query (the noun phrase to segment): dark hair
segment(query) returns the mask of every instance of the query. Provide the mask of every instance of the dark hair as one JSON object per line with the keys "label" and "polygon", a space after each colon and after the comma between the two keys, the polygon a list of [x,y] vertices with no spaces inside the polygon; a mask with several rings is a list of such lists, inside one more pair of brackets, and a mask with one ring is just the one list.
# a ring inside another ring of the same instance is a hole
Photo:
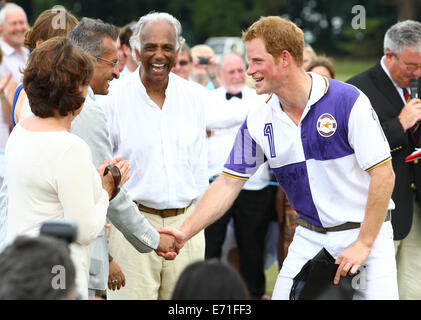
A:
{"label": "dark hair", "polygon": [[[16,238],[14,242],[5,248],[0,254],[0,300],[50,300],[65,299],[70,293],[74,291],[75,283],[75,268],[71,259],[69,249],[65,243],[54,238],[45,236],[35,237],[20,236]],[[59,274],[55,268],[63,268],[63,284],[53,278]],[[59,287],[54,287],[55,283]]]}
{"label": "dark hair", "polygon": [[132,22],[122,27],[120,30],[119,36],[121,45],[125,44],[126,45],[130,48],[130,38],[133,34],[134,27],[136,26],[136,22]]}
{"label": "dark hair", "polygon": [[332,60],[330,58],[323,56],[316,56],[318,57],[314,58],[307,68],[306,72],[307,71],[312,71],[313,68],[320,66],[324,67],[328,70],[331,75],[331,78],[334,79],[335,77],[335,72]]}
{"label": "dark hair", "polygon": [[203,261],[195,262],[186,267],[181,274],[178,280],[172,296],[172,300],[246,300],[250,299],[250,295],[243,279],[237,271],[227,264],[215,259],[211,259]]}
{"label": "dark hair", "polygon": [[[31,50],[35,49],[36,45],[36,41],[40,39],[44,41],[56,36],[66,36],[70,30],[76,26],[79,21],[63,7],[56,7],[58,8],[49,9],[44,11],[39,15],[34,24],[33,27],[26,31],[24,45]],[[60,20],[56,19],[60,18]],[[58,24],[57,26],[54,24]]]}
{"label": "dark hair", "polygon": [[119,29],[115,26],[111,24],[105,23],[99,19],[94,19],[83,17],[73,30],[69,32],[68,37],[73,43],[77,45],[85,51],[93,56],[101,56],[105,54],[105,50],[103,46],[103,37],[110,37],[113,41],[117,41],[119,34]]}
{"label": "dark hair", "polygon": [[80,89],[80,86],[87,86],[92,78],[93,74],[93,58],[85,53],[68,39],[64,37],[55,37],[44,42],[33,51],[29,57],[27,66],[24,72],[23,85],[27,95],[32,112],[36,115],[42,118],[51,117],[55,115],[55,109],[62,116],[66,116],[69,112],[73,112],[81,107],[85,99]]}

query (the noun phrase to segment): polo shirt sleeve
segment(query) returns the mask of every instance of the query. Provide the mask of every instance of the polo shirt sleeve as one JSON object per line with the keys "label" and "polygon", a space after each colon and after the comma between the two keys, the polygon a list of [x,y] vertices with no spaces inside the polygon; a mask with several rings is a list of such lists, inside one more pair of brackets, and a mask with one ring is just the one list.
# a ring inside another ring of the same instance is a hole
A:
{"label": "polo shirt sleeve", "polygon": [[263,151],[259,145],[250,133],[247,124],[248,119],[246,119],[240,128],[237,134],[233,147],[224,167],[222,174],[242,180],[248,180],[265,161],[265,159]]}
{"label": "polo shirt sleeve", "polygon": [[387,140],[381,126],[376,113],[371,105],[370,101],[364,93],[360,92],[360,95],[357,99],[351,111],[348,124],[349,128],[348,137],[350,145],[354,150],[357,161],[360,167],[367,172],[391,160],[390,148]]}

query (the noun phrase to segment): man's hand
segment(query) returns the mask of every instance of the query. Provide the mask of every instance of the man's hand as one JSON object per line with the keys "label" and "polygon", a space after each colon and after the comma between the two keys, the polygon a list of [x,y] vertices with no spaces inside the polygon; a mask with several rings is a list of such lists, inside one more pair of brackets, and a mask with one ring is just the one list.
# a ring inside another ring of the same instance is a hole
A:
{"label": "man's hand", "polygon": [[158,246],[158,247],[155,251],[158,255],[163,257],[167,260],[173,260],[177,257],[178,251],[176,251],[176,243],[175,239],[171,234],[165,233],[161,233],[158,228],[157,232],[158,231],[160,234],[160,240]]}
{"label": "man's hand", "polygon": [[156,251],[156,252],[159,256],[163,257],[168,260],[173,260],[179,252],[184,245],[185,241],[185,235],[180,231],[174,228],[166,227],[162,227],[157,229],[157,230],[160,234],[161,238],[165,236],[170,237],[174,240],[173,245],[174,245],[171,251],[161,250],[159,245]]}
{"label": "man's hand", "polygon": [[421,100],[417,98],[413,98],[404,106],[399,115],[398,118],[401,123],[403,128],[405,131],[414,126],[416,122],[421,120]]}
{"label": "man's hand", "polygon": [[115,260],[113,258],[113,260],[109,262],[109,271],[108,284],[108,288],[113,291],[117,289],[118,290],[123,286],[124,288],[125,284],[125,277],[121,269]]}
{"label": "man's hand", "polygon": [[341,276],[345,277],[348,273],[352,275],[356,273],[358,269],[368,257],[371,250],[371,248],[358,241],[357,241],[346,249],[340,253],[338,257],[335,262],[335,264],[339,264],[337,271],[334,278],[334,284],[338,284]]}

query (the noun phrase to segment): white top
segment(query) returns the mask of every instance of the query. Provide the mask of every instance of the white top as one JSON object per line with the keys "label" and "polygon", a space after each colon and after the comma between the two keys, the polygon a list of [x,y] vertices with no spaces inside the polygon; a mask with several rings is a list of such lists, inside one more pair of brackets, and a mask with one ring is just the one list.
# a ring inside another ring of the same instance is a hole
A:
{"label": "white top", "polygon": [[[310,98],[298,125],[293,122],[281,108],[277,97],[274,93],[262,108],[253,110],[241,128],[241,134],[236,139],[231,157],[225,166],[224,174],[245,180],[252,175],[258,165],[267,158],[270,166],[293,207],[300,217],[318,226],[327,227],[339,225],[349,221],[362,222],[364,218],[370,180],[370,176],[367,172],[379,165],[391,160],[390,149],[375,112],[366,96],[355,87],[345,83],[310,73],[313,79]],[[389,209],[394,209],[394,203],[390,199]]]}
{"label": "white top", "polygon": [[74,261],[78,273],[86,276],[86,289],[89,267],[90,253],[89,248],[90,244],[97,236],[105,224],[105,219],[108,206],[108,194],[102,187],[101,180],[97,171],[92,162],[91,152],[87,144],[80,138],[75,135],[64,131],[50,132],[35,132],[26,130],[18,123],[10,135],[6,148],[6,178],[8,182],[8,226],[6,243],[11,243],[18,235],[38,236],[41,224],[48,220],[70,220],[76,223],[78,227],[78,234],[76,242],[72,247],[72,257],[77,257]]}
{"label": "white top", "polygon": [[2,51],[3,55],[2,63],[0,65],[0,77],[3,77],[10,72],[12,72],[12,79],[18,84],[22,82],[23,76],[21,70],[25,69],[30,52],[27,48],[22,46],[22,55],[18,53],[15,49],[8,44],[0,38],[0,47]]}
{"label": "white top", "polygon": [[208,186],[207,167],[207,154],[203,89],[199,89],[197,84],[170,73],[165,102],[161,109],[150,99],[140,79],[139,69],[119,81],[105,98],[100,101],[107,116],[114,156],[121,156],[129,161],[131,168],[130,179],[125,185],[133,200],[140,201],[143,205],[157,209],[180,208],[186,207],[193,200],[197,200]]}
{"label": "white top", "polygon": [[[226,88],[220,87],[215,90],[209,92],[206,107],[206,125],[207,129],[212,131],[212,135],[208,139],[208,174],[209,178],[219,175],[222,171],[230,153],[238,131],[250,111],[256,107],[261,106],[266,99],[266,95],[258,96],[254,89],[244,86],[241,91],[243,98],[233,97],[227,101],[226,96]],[[260,190],[267,186],[270,179],[269,169],[266,163],[251,177],[243,188],[246,190]]]}
{"label": "white top", "polygon": [[[22,51],[23,55],[20,54],[13,48],[2,39],[0,39],[0,47],[3,55],[2,59],[2,63],[0,65],[0,79],[10,72],[13,74],[11,79],[18,83],[22,82],[23,75],[20,70],[25,68],[29,54],[29,50],[22,46]],[[9,135],[9,122],[5,118],[3,114],[3,109],[0,101],[0,186],[1,186],[4,174],[4,165],[3,154]],[[7,95],[15,94],[12,92],[7,92]]]}
{"label": "white top", "polygon": [[[384,62],[385,56],[383,56],[380,62],[381,66],[385,72],[386,74],[394,85],[396,89],[404,103],[405,104],[407,103],[404,96],[403,90],[404,88],[399,87],[392,78],[391,75]],[[406,88],[409,94],[411,94],[411,90],[409,86],[408,88]]]}

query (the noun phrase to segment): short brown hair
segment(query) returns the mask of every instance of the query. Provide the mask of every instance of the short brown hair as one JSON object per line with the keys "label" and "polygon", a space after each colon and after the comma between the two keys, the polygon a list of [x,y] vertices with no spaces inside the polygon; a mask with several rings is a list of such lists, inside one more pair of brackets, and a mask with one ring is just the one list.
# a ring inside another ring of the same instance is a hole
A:
{"label": "short brown hair", "polygon": [[[65,36],[77,25],[78,21],[76,17],[75,17],[63,8],[61,7],[55,9],[49,9],[44,11],[39,15],[34,24],[33,27],[26,31],[25,36],[24,45],[31,50],[35,49],[36,45],[36,41],[40,39],[45,41],[55,36]],[[58,19],[57,18],[59,14],[64,14],[64,17],[60,17],[60,19],[64,19],[65,26],[54,27],[54,19]]]}
{"label": "short brown hair", "polygon": [[287,50],[291,55],[299,68],[303,63],[303,58],[304,36],[303,31],[290,21],[277,16],[270,16],[266,17],[262,17],[250,26],[248,30],[244,31],[242,37],[244,42],[248,42],[259,37],[264,42],[267,52],[277,59],[283,50]]}
{"label": "short brown hair", "polygon": [[331,78],[334,79],[335,77],[335,72],[333,63],[332,59],[325,56],[317,56],[310,64],[307,68],[306,72],[307,71],[312,71],[312,69],[316,67],[321,66],[325,67],[329,72],[331,74]]}
{"label": "short brown hair", "polygon": [[84,52],[65,37],[55,37],[44,42],[33,51],[29,57],[27,66],[24,72],[23,85],[27,95],[32,112],[37,116],[43,118],[52,117],[58,112],[60,116],[65,116],[81,107],[85,99],[79,87],[88,85],[92,78],[94,69],[93,58]]}
{"label": "short brown hair", "polygon": [[130,39],[133,34],[134,28],[136,24],[136,22],[132,22],[122,27],[119,34],[120,42],[121,45],[125,44],[126,45],[130,48]]}

